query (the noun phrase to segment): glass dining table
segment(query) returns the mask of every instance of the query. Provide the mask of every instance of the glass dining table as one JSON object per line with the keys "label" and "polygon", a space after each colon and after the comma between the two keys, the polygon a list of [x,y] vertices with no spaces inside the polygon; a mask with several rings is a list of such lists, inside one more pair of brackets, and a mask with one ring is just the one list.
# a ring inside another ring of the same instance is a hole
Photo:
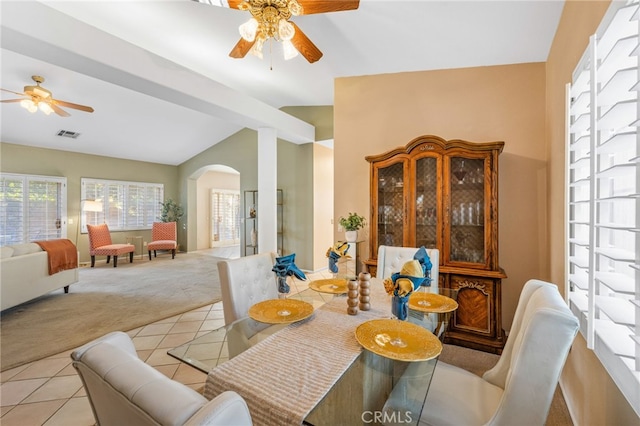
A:
{"label": "glass dining table", "polygon": [[[419,362],[408,362],[379,355],[369,350],[362,350],[328,389],[317,403],[305,412],[301,422],[295,421],[291,424],[321,425],[354,424],[417,425],[426,397],[438,356]],[[279,334],[291,324],[270,324],[257,321],[249,317],[245,317],[168,351],[168,354],[212,376],[216,374],[220,366],[237,357],[241,358],[251,347],[253,352],[260,349],[256,346],[268,339],[279,339]],[[344,306],[345,319],[349,318],[346,313],[347,295],[325,293],[307,289],[287,298],[308,302],[315,308],[314,315],[304,321],[316,321],[318,310]],[[298,363],[310,363],[304,366],[305,370],[319,368],[316,361],[305,361],[305,351],[294,355]],[[252,410],[255,397],[243,395],[243,390],[240,386],[236,391],[246,398],[253,416],[257,416]],[[270,359],[264,359],[264,369],[269,369]],[[281,380],[282,375],[274,372],[274,381]],[[380,317],[391,310],[386,308],[380,310]],[[278,409],[276,401],[270,410]],[[309,378],[304,374],[304,381]]]}

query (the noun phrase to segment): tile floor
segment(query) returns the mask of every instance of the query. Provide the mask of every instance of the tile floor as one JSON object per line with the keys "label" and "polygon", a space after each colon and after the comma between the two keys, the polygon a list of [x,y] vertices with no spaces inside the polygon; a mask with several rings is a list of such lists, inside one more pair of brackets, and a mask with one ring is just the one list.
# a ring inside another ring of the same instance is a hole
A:
{"label": "tile floor", "polygon": [[[71,350],[0,373],[0,425],[5,426],[58,426],[87,426],[94,425],[95,421],[86,395],[80,379],[71,364]],[[129,331],[140,358],[169,377],[202,392],[206,375],[198,370],[166,354],[168,350],[187,342],[224,324],[222,303],[219,302],[206,306]],[[309,280],[329,278],[330,274],[323,272],[316,274],[309,274],[307,281],[296,281],[291,287],[292,293],[307,289]]]}

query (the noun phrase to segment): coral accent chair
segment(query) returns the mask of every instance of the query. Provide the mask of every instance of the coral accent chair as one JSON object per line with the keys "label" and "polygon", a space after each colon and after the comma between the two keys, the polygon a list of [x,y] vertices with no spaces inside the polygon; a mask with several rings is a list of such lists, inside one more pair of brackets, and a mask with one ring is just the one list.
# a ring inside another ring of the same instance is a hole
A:
{"label": "coral accent chair", "polygon": [[110,263],[110,256],[114,257],[113,267],[117,267],[118,256],[124,254],[129,254],[130,263],[132,263],[135,249],[135,246],[130,244],[113,244],[107,224],[103,224],[99,225],[87,225],[89,240],[91,263],[91,267],[95,267],[95,255],[103,256],[107,256],[107,263]]}
{"label": "coral accent chair", "polygon": [[152,226],[152,241],[148,245],[149,260],[152,259],[151,254],[152,250],[155,258],[157,256],[156,250],[171,250],[172,254],[172,258],[174,260],[177,246],[177,227],[176,222],[154,222]]}

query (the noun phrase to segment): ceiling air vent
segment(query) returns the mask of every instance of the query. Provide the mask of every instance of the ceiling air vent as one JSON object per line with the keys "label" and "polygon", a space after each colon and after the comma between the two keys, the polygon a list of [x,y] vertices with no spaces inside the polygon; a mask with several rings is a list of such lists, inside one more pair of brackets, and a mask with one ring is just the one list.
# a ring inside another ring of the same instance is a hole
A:
{"label": "ceiling air vent", "polygon": [[71,131],[64,130],[60,130],[57,134],[58,136],[71,138],[75,139],[79,137],[80,135],[80,133]]}

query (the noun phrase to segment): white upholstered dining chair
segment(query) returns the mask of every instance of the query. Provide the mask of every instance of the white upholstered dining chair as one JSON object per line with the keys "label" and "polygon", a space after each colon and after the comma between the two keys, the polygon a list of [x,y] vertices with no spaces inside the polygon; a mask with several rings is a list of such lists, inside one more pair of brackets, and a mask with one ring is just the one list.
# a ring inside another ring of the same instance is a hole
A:
{"label": "white upholstered dining chair", "polygon": [[523,287],[507,342],[498,363],[481,377],[460,368],[438,361],[421,415],[419,424],[436,426],[449,425],[512,425],[519,424],[544,425],[559,378],[579,326],[577,318],[573,315],[554,284],[532,279]]}
{"label": "white upholstered dining chair", "polygon": [[204,425],[227,425],[250,426],[252,421],[246,402],[238,393],[227,391],[210,400],[188,386],[170,379],[162,373],[144,362],[139,358],[131,338],[125,332],[112,332],[86,344],[71,353],[72,364],[80,376],[88,397],[97,425],[104,426],[134,425],[138,426],[151,425],[183,425],[187,426]]}
{"label": "white upholstered dining chair", "polygon": [[[399,272],[404,264],[408,261],[412,260],[418,248],[380,245],[378,249],[377,260],[376,278],[381,279],[389,277],[395,272]],[[439,286],[439,249],[426,249],[432,264],[431,275],[432,280],[431,285],[431,292],[437,293]]]}
{"label": "white upholstered dining chair", "polygon": [[269,252],[252,255],[230,260],[219,261],[218,266],[225,323],[227,325],[239,319],[246,317],[251,306],[263,300],[278,298],[278,294],[275,274],[272,270],[275,263],[276,253]]}

